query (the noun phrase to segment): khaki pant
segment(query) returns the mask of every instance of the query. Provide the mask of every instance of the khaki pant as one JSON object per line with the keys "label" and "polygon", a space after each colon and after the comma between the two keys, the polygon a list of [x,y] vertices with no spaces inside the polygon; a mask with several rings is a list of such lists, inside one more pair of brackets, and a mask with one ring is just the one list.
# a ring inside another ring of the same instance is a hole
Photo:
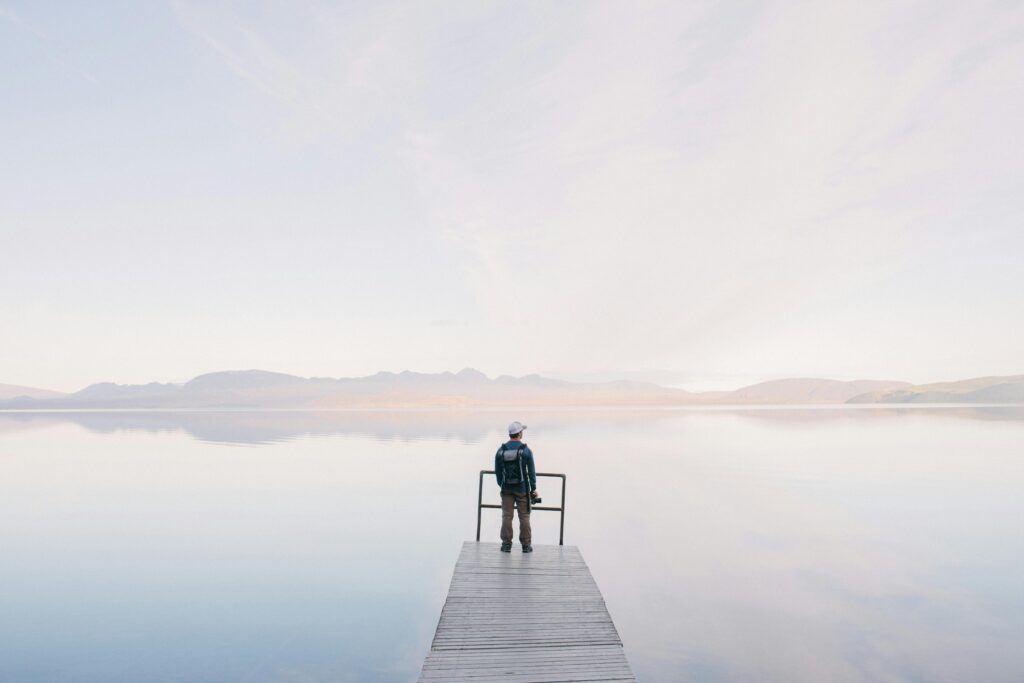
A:
{"label": "khaki pant", "polygon": [[511,543],[513,539],[513,529],[512,522],[514,505],[518,512],[519,522],[519,537],[521,545],[529,545],[532,541],[532,534],[530,520],[530,508],[528,498],[526,493],[502,491],[501,497],[502,503],[502,523],[500,538],[503,543]]}

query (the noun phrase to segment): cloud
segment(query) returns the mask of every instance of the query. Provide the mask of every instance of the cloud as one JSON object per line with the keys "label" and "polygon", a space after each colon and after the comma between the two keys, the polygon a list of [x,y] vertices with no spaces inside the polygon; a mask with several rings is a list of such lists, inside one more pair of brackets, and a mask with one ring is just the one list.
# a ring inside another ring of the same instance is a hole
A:
{"label": "cloud", "polygon": [[[125,362],[104,333],[136,315],[124,306],[149,307],[136,342],[167,370],[113,378],[123,381],[192,375],[222,362],[205,356],[214,345],[229,366],[270,367],[304,375],[362,375],[382,368],[436,370],[472,366],[493,373],[685,370],[698,376],[815,374],[912,380],[1017,372],[1024,313],[1014,295],[1024,284],[1015,256],[1023,246],[1024,140],[1015,133],[1024,112],[1024,8],[1018,4],[840,3],[548,3],[535,5],[394,3],[243,5],[173,0],[171,11],[119,16],[125,27],[144,20],[146,45],[122,38],[135,32],[50,14],[46,32],[108,47],[94,58],[110,76],[101,106],[40,77],[32,58],[17,67],[47,115],[16,113],[21,171],[8,192],[18,209],[18,262],[3,273],[12,287],[33,281],[27,265],[60,243],[59,280],[32,287],[31,296],[54,307],[37,308],[10,347],[24,358],[46,347],[110,378]],[[41,338],[76,316],[104,323],[78,328],[77,354],[61,354],[61,343]],[[32,372],[4,380],[32,386],[49,365],[40,354]],[[168,352],[167,329],[203,361]],[[30,190],[45,184],[75,196],[73,205]],[[205,276],[188,283],[169,263],[200,268]],[[195,254],[190,239],[215,247]]]}
{"label": "cloud", "polygon": [[[736,355],[780,337],[773,355],[749,362],[797,366],[808,354],[822,356],[812,340],[786,335],[790,322],[879,283],[897,280],[927,242],[959,238],[962,197],[980,199],[1021,165],[1003,143],[1020,102],[1018,75],[1020,8],[933,7],[910,3],[880,8],[856,3],[798,4],[754,8],[709,4],[652,3],[626,13],[618,3],[531,9],[514,15],[462,6],[443,13],[413,5],[345,12],[306,7],[275,30],[264,17],[261,33],[244,17],[177,3],[182,22],[211,46],[235,74],[295,111],[305,128],[344,129],[349,136],[387,129],[381,137],[413,176],[426,222],[456,258],[477,309],[471,316],[480,342],[501,329],[511,306],[523,311],[531,326],[527,338],[460,351],[523,371],[545,366],[574,371],[711,365],[725,371]],[[971,121],[988,119],[995,125],[979,130]]]}
{"label": "cloud", "polygon": [[[471,111],[433,121],[410,138],[434,215],[457,248],[465,251],[466,273],[483,311],[498,311],[515,300],[531,322],[529,340],[516,341],[519,359],[543,357],[549,366],[578,370],[622,367],[626,359],[647,367],[727,364],[745,346],[757,346],[787,326],[787,318],[899,276],[907,263],[921,257],[921,244],[961,235],[942,235],[937,222],[947,223],[963,197],[979,198],[1021,166],[1002,152],[1013,114],[996,115],[1017,77],[1008,71],[1022,53],[1010,26],[1020,26],[1020,10],[982,14],[963,7],[937,12],[922,6],[884,11],[855,4],[806,5],[766,10],[738,18],[730,7],[662,5],[624,15],[616,5],[589,5],[556,33],[540,35],[531,47],[546,55],[545,61],[502,76],[502,88],[480,87]],[[789,338],[791,352],[764,361],[797,366],[805,355],[826,356],[813,340]],[[499,69],[516,59],[519,45],[507,41],[480,69]],[[989,131],[971,126],[974,117],[996,120]]]}
{"label": "cloud", "polygon": [[294,3],[284,12],[235,8],[226,5],[175,0],[170,4],[180,26],[201,41],[219,59],[220,63],[234,75],[287,110],[291,116],[291,131],[308,140],[346,142],[374,127],[385,113],[390,94],[411,86],[417,72],[415,60],[407,56],[417,45],[414,21],[401,6],[390,7],[370,5],[333,8],[315,3]]}

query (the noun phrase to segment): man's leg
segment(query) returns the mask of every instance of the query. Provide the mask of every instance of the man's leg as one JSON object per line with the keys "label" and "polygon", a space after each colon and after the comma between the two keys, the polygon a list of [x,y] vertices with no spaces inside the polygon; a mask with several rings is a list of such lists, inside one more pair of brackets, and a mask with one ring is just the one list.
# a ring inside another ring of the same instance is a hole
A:
{"label": "man's leg", "polygon": [[511,543],[513,538],[513,528],[512,524],[513,512],[513,507],[516,499],[513,493],[503,491],[501,495],[502,507],[502,524],[500,534],[501,543]]}
{"label": "man's leg", "polygon": [[[520,543],[525,546],[532,544],[532,532],[530,520],[530,508],[527,493],[515,493],[515,499],[519,520],[519,533]],[[511,541],[511,533],[509,538]]]}

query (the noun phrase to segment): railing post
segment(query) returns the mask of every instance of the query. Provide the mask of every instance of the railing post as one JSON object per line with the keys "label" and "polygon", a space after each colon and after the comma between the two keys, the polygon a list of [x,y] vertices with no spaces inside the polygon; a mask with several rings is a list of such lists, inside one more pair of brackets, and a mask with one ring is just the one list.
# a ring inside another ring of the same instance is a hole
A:
{"label": "railing post", "polygon": [[479,475],[478,492],[477,519],[476,542],[480,541],[481,522],[482,504],[482,485],[485,472],[482,470]]}
{"label": "railing post", "polygon": [[565,505],[566,477],[563,473],[562,478],[562,486],[560,512],[560,525],[559,546],[563,545],[564,531],[564,523]]}

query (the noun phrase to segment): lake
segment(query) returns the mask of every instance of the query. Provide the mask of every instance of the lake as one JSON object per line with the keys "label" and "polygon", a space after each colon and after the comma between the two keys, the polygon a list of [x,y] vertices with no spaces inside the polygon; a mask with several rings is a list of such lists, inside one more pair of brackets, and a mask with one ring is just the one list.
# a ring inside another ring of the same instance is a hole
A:
{"label": "lake", "polygon": [[[541,471],[568,474],[565,541],[579,546],[606,600],[640,681],[951,681],[1020,682],[1024,672],[1024,408],[908,407],[440,412],[136,412],[0,413],[0,681],[414,681],[430,643],[460,546],[475,535],[478,472],[490,468],[505,424],[520,419]],[[534,512],[534,543],[558,543],[558,514]],[[484,511],[484,540],[497,540],[499,513]],[[555,479],[540,481],[545,503],[557,503]],[[532,616],[508,613],[509,629]],[[488,478],[484,493],[496,502],[496,485]]]}

